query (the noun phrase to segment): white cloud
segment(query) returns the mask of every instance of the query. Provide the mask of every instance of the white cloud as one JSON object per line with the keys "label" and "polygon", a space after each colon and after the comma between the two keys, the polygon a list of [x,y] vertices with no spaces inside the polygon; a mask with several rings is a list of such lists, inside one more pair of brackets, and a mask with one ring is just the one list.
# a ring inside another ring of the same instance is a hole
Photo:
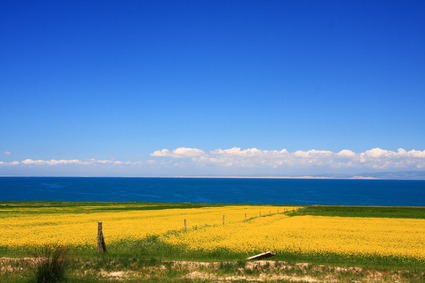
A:
{"label": "white cloud", "polygon": [[376,158],[387,157],[393,155],[395,152],[390,151],[381,149],[379,148],[373,148],[373,149],[365,151],[365,152],[361,154],[362,157],[367,158]]}
{"label": "white cloud", "polygon": [[301,174],[312,174],[312,172],[356,172],[365,173],[370,171],[383,170],[388,171],[425,170],[425,150],[407,150],[400,148],[395,151],[376,148],[357,153],[347,148],[336,152],[313,149],[305,151],[301,150],[290,152],[285,149],[275,150],[264,150],[256,148],[242,149],[238,147],[206,151],[196,148],[180,147],[173,150],[164,149],[153,152],[151,160],[129,161],[102,159],[51,159],[47,160],[39,159],[30,159],[8,162],[0,160],[0,168],[8,167],[17,169],[22,168],[30,169],[65,168],[71,172],[75,168],[79,168],[85,172],[92,170],[102,171],[108,169],[114,172],[129,170],[133,172],[146,172],[142,170],[148,169],[159,177],[164,172],[178,172],[183,175],[190,175],[194,172],[204,172],[204,174],[214,174],[210,172],[236,172],[240,174],[247,172],[261,172],[265,174],[272,172],[285,175],[289,172],[297,172]]}
{"label": "white cloud", "polygon": [[59,160],[54,160],[56,159],[48,160],[40,160],[26,159],[22,161],[21,164],[28,165],[46,165],[50,166],[63,165],[78,164],[82,164],[85,163],[79,160],[63,160],[65,159]]}
{"label": "white cloud", "polygon": [[[409,157],[420,158],[425,158],[425,150],[421,151],[416,150],[412,150],[407,152],[404,150],[404,151]],[[402,150],[404,149],[400,149],[398,150]]]}
{"label": "white cloud", "polygon": [[204,154],[193,160],[199,163],[208,164],[215,164],[223,166],[258,167],[256,166],[276,167],[281,165],[286,162],[286,158],[288,157],[288,152],[284,149],[280,151],[274,150],[271,151],[267,150],[262,150],[255,148],[251,148],[243,150],[239,148],[236,147],[228,149],[217,149]]}
{"label": "white cloud", "polygon": [[11,151],[10,151],[5,151],[3,154],[8,156],[13,154],[12,153]]}
{"label": "white cloud", "polygon": [[[285,149],[279,150],[263,150],[255,148],[242,149],[237,147],[226,149],[218,149],[207,152],[199,150],[196,155],[192,156],[192,161],[198,164],[210,165],[243,167],[296,168],[322,167],[333,168],[353,168],[376,169],[420,169],[425,168],[425,150],[421,151],[415,150],[407,151],[401,148],[396,151],[385,150],[380,148],[375,148],[359,153],[346,149],[336,152],[325,150],[319,150],[313,149],[305,151],[300,150],[290,153]],[[177,154],[178,149],[171,151],[167,149],[155,152],[151,155],[157,157],[167,156],[168,157],[179,158],[182,156]]]}
{"label": "white cloud", "polygon": [[355,157],[356,153],[350,150],[349,150],[343,149],[345,150],[341,150],[338,154],[339,156],[347,158],[351,158]]}
{"label": "white cloud", "polygon": [[204,151],[200,150],[201,149],[195,148],[194,148],[181,147],[177,148],[172,151],[170,151],[167,149],[158,150],[152,153],[151,156],[156,157],[162,157],[183,158],[192,158],[200,156],[204,154]]}
{"label": "white cloud", "polygon": [[151,154],[150,155],[154,157],[166,157],[170,155],[170,153],[168,149],[161,149],[163,150],[158,150],[154,152]]}
{"label": "white cloud", "polygon": [[223,154],[237,156],[252,156],[257,155],[262,153],[263,152],[255,148],[250,148],[245,150],[241,150],[241,148],[235,147],[232,148],[223,150],[222,149],[218,149],[211,152],[213,154]]}
{"label": "white cloud", "polygon": [[328,157],[332,155],[333,154],[331,151],[319,150],[311,149],[313,150],[303,151],[299,150],[294,153],[295,156],[306,158],[319,158]]}

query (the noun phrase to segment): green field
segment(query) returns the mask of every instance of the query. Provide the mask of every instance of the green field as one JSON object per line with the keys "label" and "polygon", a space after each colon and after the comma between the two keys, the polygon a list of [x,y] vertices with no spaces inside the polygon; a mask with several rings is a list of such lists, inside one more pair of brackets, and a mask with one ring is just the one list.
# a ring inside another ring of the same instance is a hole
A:
{"label": "green field", "polygon": [[422,207],[393,207],[371,206],[307,206],[302,209],[295,212],[291,213],[291,215],[296,216],[302,215],[325,216],[350,217],[367,217],[390,218],[404,218],[421,219],[425,219],[425,209]]}
{"label": "green field", "polygon": [[[265,278],[265,282],[307,282],[312,278],[319,282],[326,282],[331,279],[337,282],[425,282],[425,261],[411,258],[375,256],[351,256],[329,253],[304,253],[284,252],[261,262],[249,262],[245,260],[247,254],[221,249],[210,252],[190,251],[181,246],[174,246],[164,243],[157,236],[153,235],[139,240],[125,240],[107,245],[107,254],[97,254],[95,246],[68,247],[66,274],[67,282],[243,282],[259,282]],[[0,204],[0,218],[13,216],[26,215],[73,213],[87,213],[144,210],[185,209],[212,206],[207,204],[128,203],[76,203],[44,202],[7,202]],[[303,215],[347,217],[404,218],[425,219],[425,207],[358,207],[336,206],[307,206],[288,215],[294,217]],[[15,248],[5,247],[0,245],[0,282],[31,282],[37,269],[34,258],[46,256],[42,249],[33,247],[25,247]]]}

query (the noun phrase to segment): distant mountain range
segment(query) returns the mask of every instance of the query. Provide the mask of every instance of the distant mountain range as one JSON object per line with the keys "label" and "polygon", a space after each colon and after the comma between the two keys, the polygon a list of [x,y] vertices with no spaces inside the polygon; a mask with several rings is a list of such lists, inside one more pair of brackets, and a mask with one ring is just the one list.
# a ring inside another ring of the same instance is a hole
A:
{"label": "distant mountain range", "polygon": [[382,172],[364,173],[353,175],[324,175],[316,176],[314,177],[329,178],[333,178],[356,179],[383,179],[406,180],[425,180],[425,171],[401,171],[397,172]]}
{"label": "distant mountain range", "polygon": [[251,175],[247,176],[235,175],[221,175],[217,176],[213,175],[199,176],[200,175],[192,176],[175,176],[173,177],[188,178],[253,178],[290,179],[360,179],[358,180],[365,179],[398,180],[425,180],[425,171],[400,171],[396,172],[379,172],[354,174],[331,174],[309,175],[293,175],[289,176],[275,175],[272,176],[268,175]]}

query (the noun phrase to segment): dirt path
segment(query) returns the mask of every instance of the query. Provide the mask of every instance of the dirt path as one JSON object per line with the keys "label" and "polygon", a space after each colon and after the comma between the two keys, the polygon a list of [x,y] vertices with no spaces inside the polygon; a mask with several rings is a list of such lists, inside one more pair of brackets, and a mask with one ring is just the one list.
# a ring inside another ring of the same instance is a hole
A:
{"label": "dirt path", "polygon": [[[413,281],[420,282],[421,278],[425,278],[425,272],[416,273],[400,270],[375,270],[356,267],[344,267],[320,265],[314,265],[307,263],[292,264],[282,261],[216,262],[181,261],[165,261],[155,265],[138,267],[130,269],[117,268],[99,269],[86,264],[80,268],[75,268],[71,273],[75,276],[83,278],[87,276],[113,282],[124,282],[130,280],[141,282],[145,279],[154,278],[169,278],[170,274],[178,281],[183,282],[280,282],[353,282],[409,282]],[[13,258],[1,257],[0,262],[0,274],[23,272],[32,268],[39,258]]]}

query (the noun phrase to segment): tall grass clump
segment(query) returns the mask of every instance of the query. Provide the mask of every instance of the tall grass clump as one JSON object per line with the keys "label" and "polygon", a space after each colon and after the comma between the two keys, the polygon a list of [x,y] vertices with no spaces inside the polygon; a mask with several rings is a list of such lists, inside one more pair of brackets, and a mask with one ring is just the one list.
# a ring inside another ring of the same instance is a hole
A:
{"label": "tall grass clump", "polygon": [[55,282],[60,282],[65,280],[66,270],[69,264],[69,260],[67,256],[68,252],[68,248],[64,246],[58,245],[49,245],[41,248],[40,250],[36,251],[37,260],[35,263],[35,275],[34,282],[40,283]]}

